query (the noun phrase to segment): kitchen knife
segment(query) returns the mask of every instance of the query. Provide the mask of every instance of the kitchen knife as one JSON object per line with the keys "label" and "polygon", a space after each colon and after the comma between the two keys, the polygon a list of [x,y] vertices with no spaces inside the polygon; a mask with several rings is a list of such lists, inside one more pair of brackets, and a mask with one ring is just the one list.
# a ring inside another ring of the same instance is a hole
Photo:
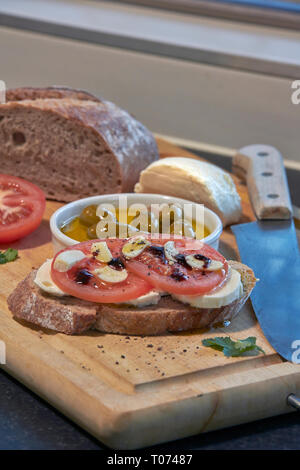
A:
{"label": "kitchen knife", "polygon": [[292,209],[287,181],[282,158],[277,149],[264,145],[252,145],[240,149],[233,159],[233,172],[246,181],[252,206],[258,220],[254,222],[232,226],[239,250],[241,261],[251,267],[259,281],[252,292],[251,301],[258,320],[266,338],[278,353],[287,360],[296,363],[300,363],[300,257],[296,233],[292,217]]}

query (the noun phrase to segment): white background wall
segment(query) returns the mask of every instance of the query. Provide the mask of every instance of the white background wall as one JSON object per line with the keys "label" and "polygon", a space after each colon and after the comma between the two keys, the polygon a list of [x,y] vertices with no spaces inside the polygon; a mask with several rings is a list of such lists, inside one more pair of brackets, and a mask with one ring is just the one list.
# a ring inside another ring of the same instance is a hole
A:
{"label": "white background wall", "polygon": [[286,159],[300,162],[300,106],[291,104],[291,79],[273,77],[247,72],[241,72],[224,68],[129,51],[13,29],[0,27],[0,79],[4,80],[8,87],[48,85],[57,84],[86,89],[113,101],[131,112],[154,132],[226,147],[235,148],[252,143],[264,143],[273,145],[279,148]]}

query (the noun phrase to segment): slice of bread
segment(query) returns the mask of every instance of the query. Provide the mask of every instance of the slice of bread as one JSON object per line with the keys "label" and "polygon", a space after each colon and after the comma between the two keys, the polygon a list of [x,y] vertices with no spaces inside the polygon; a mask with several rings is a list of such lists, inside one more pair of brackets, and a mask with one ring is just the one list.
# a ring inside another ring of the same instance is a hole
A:
{"label": "slice of bread", "polygon": [[15,318],[27,321],[45,328],[68,334],[79,334],[91,328],[96,322],[98,305],[93,303],[84,301],[71,296],[57,297],[49,295],[42,291],[34,282],[37,270],[33,270],[24,280],[20,282],[8,298],[7,303]]}
{"label": "slice of bread", "polygon": [[232,268],[240,272],[244,291],[242,296],[227,306],[211,309],[200,309],[189,306],[173,299],[169,296],[163,296],[157,305],[140,308],[125,305],[99,304],[87,302],[71,297],[56,297],[46,294],[37,287],[34,282],[36,270],[29,274],[16,288],[8,298],[8,305],[15,318],[25,320],[36,325],[68,334],[79,334],[91,328],[107,333],[113,333],[131,335],[156,335],[170,332],[183,331],[198,328],[205,328],[234,318],[245,303],[256,283],[256,279],[252,270],[248,267],[236,261],[228,261]]}

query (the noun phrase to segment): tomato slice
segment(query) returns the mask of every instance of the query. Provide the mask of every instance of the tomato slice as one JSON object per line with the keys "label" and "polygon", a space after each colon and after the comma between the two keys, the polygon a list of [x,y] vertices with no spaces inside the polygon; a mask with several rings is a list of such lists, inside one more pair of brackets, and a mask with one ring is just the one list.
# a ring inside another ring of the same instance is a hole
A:
{"label": "tomato slice", "polygon": [[46,201],[43,191],[33,184],[20,178],[10,175],[0,174],[0,243],[11,242],[20,239],[34,231],[40,224],[45,208]]}
{"label": "tomato slice", "polygon": [[[100,303],[120,303],[137,298],[147,293],[153,289],[152,285],[132,272],[128,272],[128,276],[124,281],[117,283],[111,283],[100,280],[93,272],[97,267],[98,269],[106,265],[100,262],[92,256],[91,248],[93,243],[97,241],[105,241],[112,254],[113,258],[121,258],[121,250],[125,240],[118,239],[104,239],[102,240],[92,240],[74,245],[58,253],[53,260],[51,270],[51,276],[56,285],[66,293],[75,297],[89,301]],[[58,255],[64,251],[73,250],[81,250],[87,257],[78,262],[69,270],[65,272],[59,272],[54,267],[55,261]]]}
{"label": "tomato slice", "polygon": [[[228,271],[228,264],[224,257],[211,247],[198,240],[182,237],[171,236],[167,238],[165,237],[149,238],[151,244],[137,257],[127,261],[127,269],[143,279],[148,281],[158,290],[176,294],[189,295],[203,295],[221,286],[226,279]],[[205,271],[198,269],[190,268],[183,260],[170,265],[165,258],[163,252],[163,246],[168,240],[173,240],[176,248],[180,254],[200,254],[206,257],[223,263],[223,268],[217,271]]]}

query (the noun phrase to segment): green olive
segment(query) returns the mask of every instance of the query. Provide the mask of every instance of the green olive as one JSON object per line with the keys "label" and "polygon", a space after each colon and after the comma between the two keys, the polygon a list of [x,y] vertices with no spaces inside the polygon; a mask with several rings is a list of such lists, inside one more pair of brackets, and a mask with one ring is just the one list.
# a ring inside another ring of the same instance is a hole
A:
{"label": "green olive", "polygon": [[97,206],[95,205],[89,205],[91,206],[87,206],[81,213],[79,217],[81,223],[89,227],[95,224],[99,221],[99,217],[96,214]]}
{"label": "green olive", "polygon": [[97,235],[96,230],[97,224],[94,224],[89,227],[88,226],[87,232],[88,238],[91,239],[97,239]]}

